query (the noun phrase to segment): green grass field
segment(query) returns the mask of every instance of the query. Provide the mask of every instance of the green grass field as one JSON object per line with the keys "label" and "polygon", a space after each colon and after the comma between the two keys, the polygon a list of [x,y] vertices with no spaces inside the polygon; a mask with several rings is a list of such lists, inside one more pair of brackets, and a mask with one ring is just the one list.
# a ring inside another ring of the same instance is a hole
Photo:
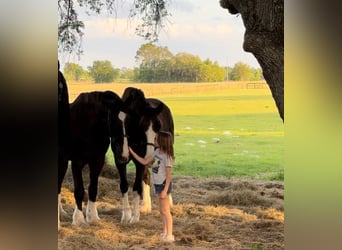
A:
{"label": "green grass field", "polygon": [[[173,175],[186,175],[206,177],[221,176],[228,177],[267,180],[284,180],[284,126],[279,116],[269,89],[225,89],[209,90],[184,94],[180,93],[152,96],[162,100],[169,106],[173,114],[175,125],[175,149],[176,159]],[[106,160],[113,165],[113,155],[109,149]],[[134,172],[134,165],[130,162],[129,170]]]}

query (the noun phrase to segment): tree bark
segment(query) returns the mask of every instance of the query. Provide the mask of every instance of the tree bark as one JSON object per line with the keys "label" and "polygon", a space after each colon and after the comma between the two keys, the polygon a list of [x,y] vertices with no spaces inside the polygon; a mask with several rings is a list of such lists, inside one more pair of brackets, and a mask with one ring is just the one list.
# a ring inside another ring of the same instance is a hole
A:
{"label": "tree bark", "polygon": [[236,14],[240,13],[246,29],[244,39],[243,49],[253,54],[259,63],[263,71],[264,78],[269,86],[280,116],[284,122],[284,10],[284,0],[220,0],[221,6],[226,9],[232,14]]}

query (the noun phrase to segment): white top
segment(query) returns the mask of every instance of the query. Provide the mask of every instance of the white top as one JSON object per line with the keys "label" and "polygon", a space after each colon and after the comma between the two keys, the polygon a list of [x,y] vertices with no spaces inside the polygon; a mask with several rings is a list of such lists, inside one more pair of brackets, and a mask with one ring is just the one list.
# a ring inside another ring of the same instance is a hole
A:
{"label": "white top", "polygon": [[160,153],[160,149],[158,147],[158,149],[154,151],[153,155],[154,157],[154,161],[152,165],[152,171],[153,183],[156,184],[163,184],[163,183],[166,179],[166,167],[173,167],[173,161],[171,157],[169,157],[164,153]]}

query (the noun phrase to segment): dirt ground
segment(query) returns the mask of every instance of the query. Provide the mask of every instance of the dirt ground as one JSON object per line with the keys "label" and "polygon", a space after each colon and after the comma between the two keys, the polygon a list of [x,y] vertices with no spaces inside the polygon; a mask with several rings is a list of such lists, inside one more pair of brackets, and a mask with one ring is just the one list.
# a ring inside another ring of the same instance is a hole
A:
{"label": "dirt ground", "polygon": [[[152,214],[141,214],[139,223],[131,224],[121,224],[121,210],[119,180],[115,167],[106,165],[99,179],[97,207],[101,220],[95,224],[76,227],[71,225],[74,207],[73,184],[70,167],[63,182],[62,195],[63,208],[68,213],[61,216],[61,228],[58,233],[58,249],[172,249],[253,249],[257,250],[266,249],[284,249],[284,187],[283,182],[267,182],[244,180],[237,180],[225,178],[203,178],[179,176],[173,176],[173,203],[172,212],[174,223],[175,242],[171,244],[160,242],[159,235],[162,231],[162,225],[156,205],[156,199],[152,189]],[[87,168],[84,172],[85,188],[88,184]],[[134,172],[128,174],[131,187],[134,176]],[[130,202],[133,197],[130,190]],[[84,203],[84,213],[86,204]]]}

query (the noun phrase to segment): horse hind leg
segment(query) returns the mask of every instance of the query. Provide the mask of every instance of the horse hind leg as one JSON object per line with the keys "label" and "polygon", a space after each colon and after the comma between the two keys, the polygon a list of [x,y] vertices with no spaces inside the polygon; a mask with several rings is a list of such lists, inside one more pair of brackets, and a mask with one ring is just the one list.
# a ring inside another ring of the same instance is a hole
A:
{"label": "horse hind leg", "polygon": [[146,168],[143,176],[142,187],[143,199],[140,207],[140,211],[143,213],[151,213],[152,209],[152,205],[151,198],[150,189],[151,177],[148,168]]}
{"label": "horse hind leg", "polygon": [[60,214],[62,215],[66,215],[69,214],[65,211],[61,202],[61,194],[58,195],[59,210]]}
{"label": "horse hind leg", "polygon": [[140,211],[143,213],[151,213],[152,209],[151,205],[152,201],[151,203],[150,185],[148,184],[143,181],[142,183],[143,191],[143,199],[140,207]]}
{"label": "horse hind leg", "polygon": [[61,188],[64,177],[68,167],[68,161],[65,157],[60,154],[59,153],[58,160],[58,231],[60,228],[60,218],[61,214],[67,214],[63,208],[62,206],[61,199]]}
{"label": "horse hind leg", "polygon": [[59,193],[58,195],[58,231],[60,228],[60,205],[61,207],[60,203],[61,197]]}
{"label": "horse hind leg", "polygon": [[58,194],[58,229],[60,229],[60,218],[64,216],[62,215],[66,216],[69,214],[63,209],[61,201],[61,194]]}
{"label": "horse hind leg", "polygon": [[75,205],[75,209],[73,215],[73,220],[72,225],[81,226],[79,225],[86,224],[86,223],[83,212],[82,211],[82,204],[84,196],[84,190],[82,172],[83,165],[81,164],[75,164],[73,161],[72,166],[72,171],[74,183],[74,195],[76,203]]}
{"label": "horse hind leg", "polygon": [[169,202],[171,209],[173,206],[173,201],[172,194],[169,194],[168,196]]}

